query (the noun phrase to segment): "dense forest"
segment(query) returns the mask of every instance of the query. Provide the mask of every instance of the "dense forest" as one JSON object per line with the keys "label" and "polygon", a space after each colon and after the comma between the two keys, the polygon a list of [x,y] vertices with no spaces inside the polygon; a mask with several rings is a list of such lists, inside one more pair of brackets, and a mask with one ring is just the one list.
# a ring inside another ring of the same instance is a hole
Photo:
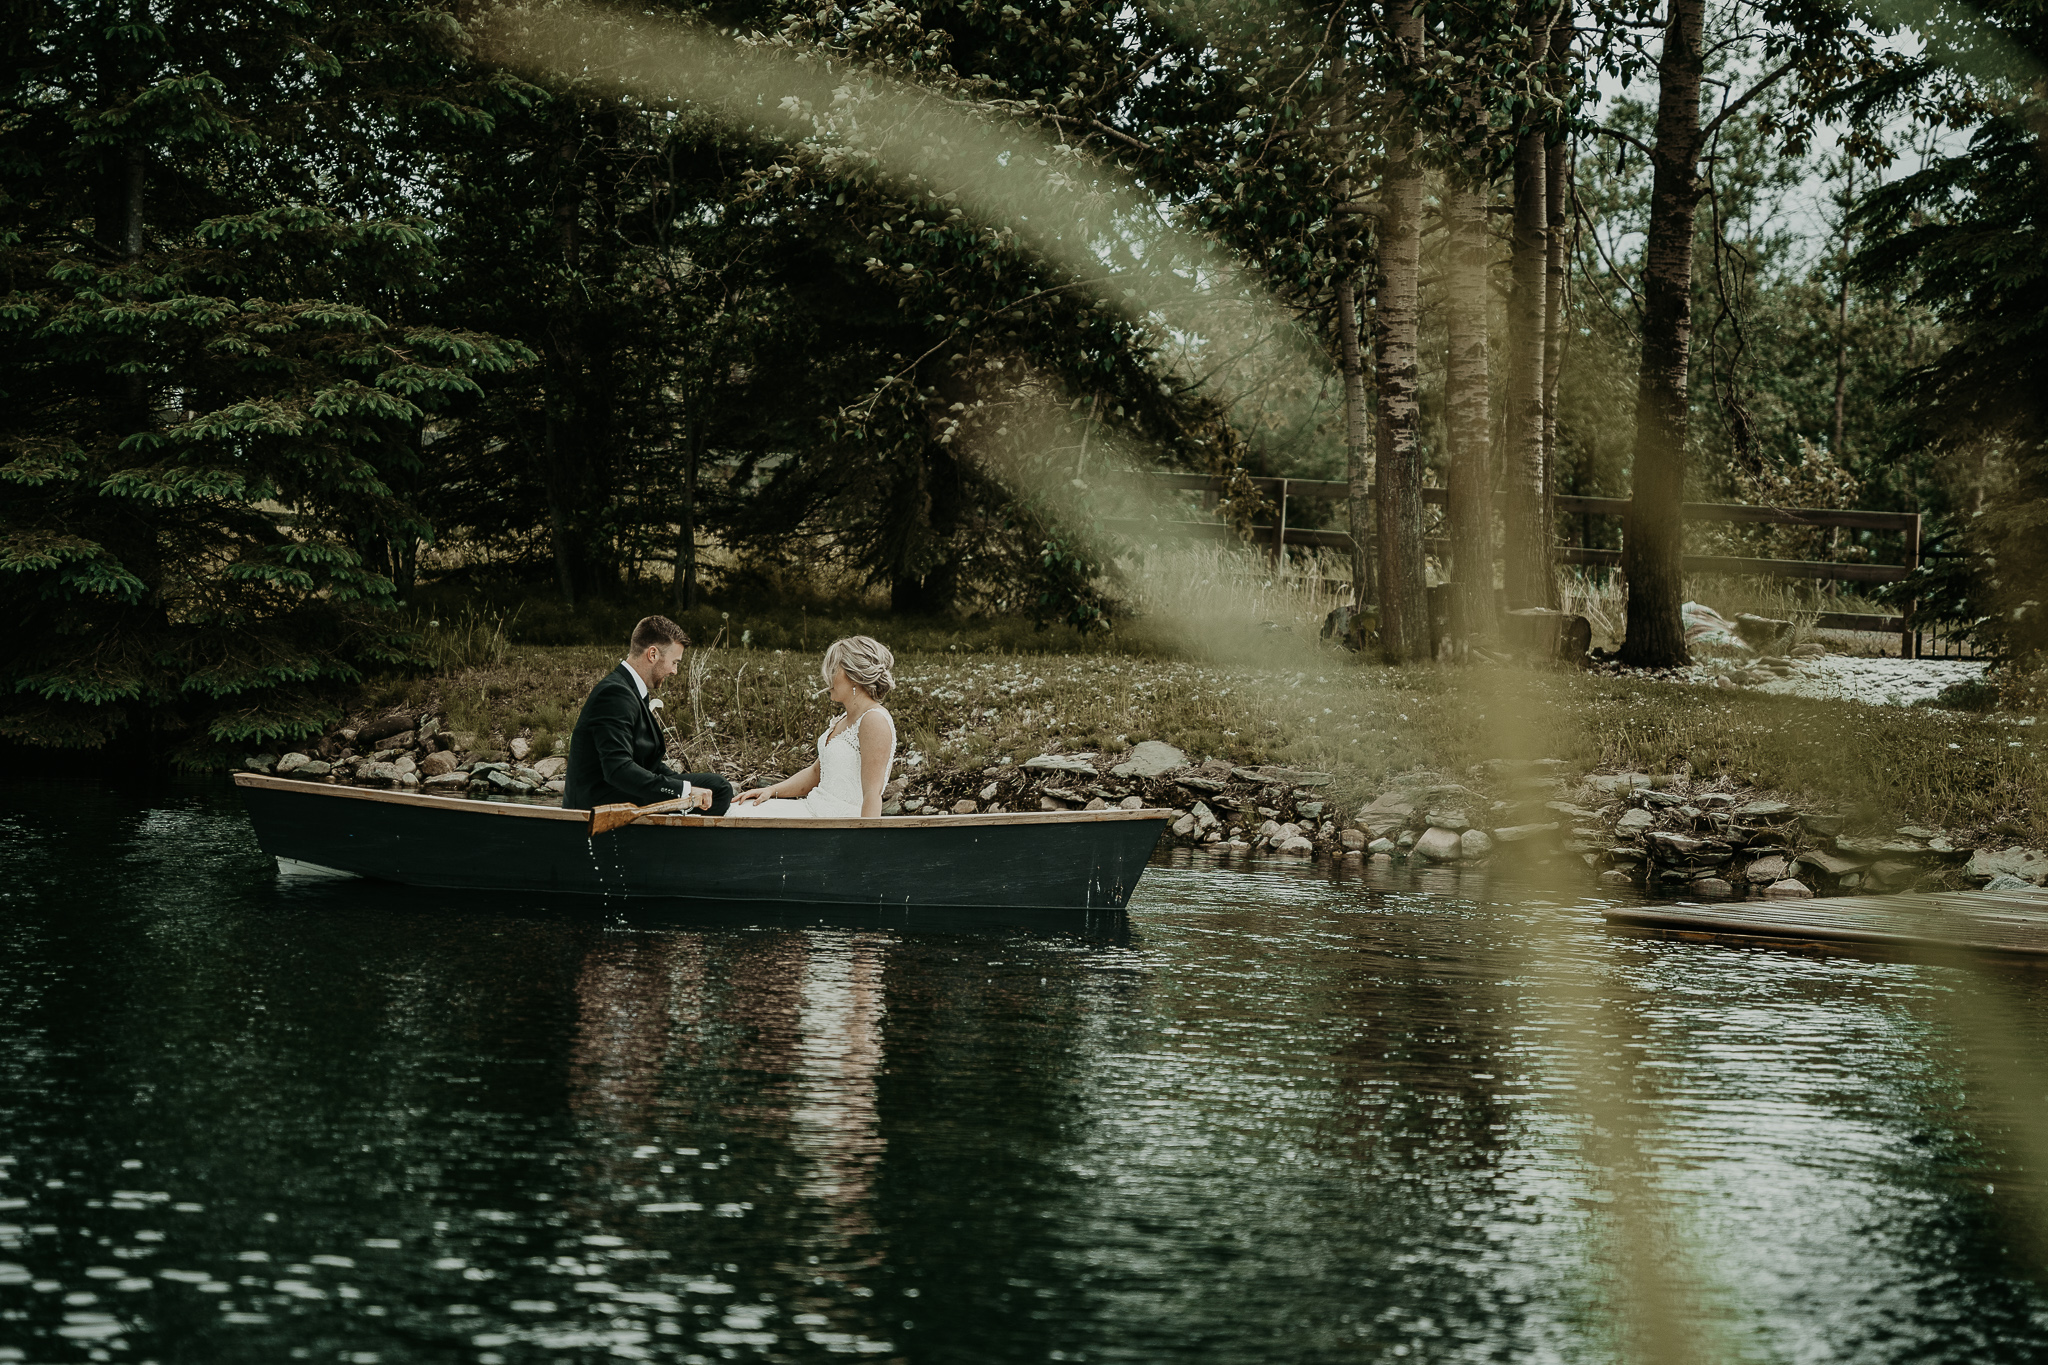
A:
{"label": "dense forest", "polygon": [[[312,733],[364,675],[425,662],[400,608],[426,579],[521,582],[575,604],[665,583],[679,609],[740,583],[826,562],[916,614],[979,609],[1089,625],[1117,610],[1097,470],[1190,469],[1231,480],[1224,511],[1246,523],[1260,512],[1247,473],[1346,480],[1358,593],[1374,605],[1386,662],[1426,657],[1425,539],[1484,636],[1497,582],[1512,607],[1554,603],[1559,540],[1620,546],[1629,589],[1626,664],[1682,663],[1680,502],[1695,499],[1927,512],[1966,568],[1916,590],[2011,656],[2048,647],[2048,462],[2041,406],[2048,263],[2048,4],[1897,6],[1828,0],[1333,4],[935,0],[926,4],[497,5],[484,0],[9,0],[0,123],[0,592],[13,636],[0,670],[0,738],[90,747],[127,732],[196,762],[220,747]],[[1558,493],[1632,498],[1628,524],[1559,525]],[[1423,516],[1424,487],[1449,490],[1441,527]]]}

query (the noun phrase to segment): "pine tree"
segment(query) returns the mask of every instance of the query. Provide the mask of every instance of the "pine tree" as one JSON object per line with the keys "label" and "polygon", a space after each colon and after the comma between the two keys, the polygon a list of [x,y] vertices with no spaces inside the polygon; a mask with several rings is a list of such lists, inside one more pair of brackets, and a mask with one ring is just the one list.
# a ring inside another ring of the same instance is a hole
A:
{"label": "pine tree", "polygon": [[[436,267],[425,227],[380,205],[378,123],[394,128],[408,99],[363,91],[366,79],[419,91],[418,52],[439,50],[432,18],[371,4],[313,19],[297,6],[240,5],[232,15],[78,1],[35,6],[9,35],[3,100],[9,111],[0,240],[0,600],[12,630],[0,672],[0,736],[36,744],[93,747],[130,735],[190,762],[312,733],[335,717],[338,691],[370,672],[417,661],[415,643],[397,623],[392,579],[365,561],[364,545],[415,544],[429,529],[393,485],[419,469],[431,414],[475,390],[474,373],[514,364],[518,349],[409,316]],[[454,89],[435,91],[446,113],[463,116]]]}
{"label": "pine tree", "polygon": [[1968,147],[1883,186],[1864,200],[1853,221],[1870,238],[1853,265],[1853,277],[1866,286],[1904,288],[1950,324],[1953,342],[1939,357],[1905,376],[1900,395],[1908,421],[1896,436],[1896,448],[1953,459],[1990,448],[2003,454],[2017,471],[2013,486],[1999,504],[1982,509],[1968,527],[1978,599],[1986,618],[1978,628],[2005,652],[2037,666],[2048,657],[2048,411],[2044,411],[2040,377],[2048,371],[2048,106],[2039,77],[2048,56],[2048,7],[2039,0],[2004,0],[1971,13],[1949,12],[1930,18],[1924,45],[1911,67],[1858,85],[1844,102],[1865,124],[1899,111],[1972,129]]}

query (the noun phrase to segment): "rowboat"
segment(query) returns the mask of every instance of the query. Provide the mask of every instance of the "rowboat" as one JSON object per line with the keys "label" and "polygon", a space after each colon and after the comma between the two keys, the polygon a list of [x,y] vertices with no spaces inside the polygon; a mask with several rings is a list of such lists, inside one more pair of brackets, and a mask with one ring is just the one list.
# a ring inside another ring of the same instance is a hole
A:
{"label": "rowboat", "polygon": [[618,897],[875,907],[1111,911],[1124,909],[1172,812],[1161,810],[1056,811],[815,820],[648,815],[591,838],[590,812],[536,804],[370,789],[240,773],[235,774],[260,847],[287,871],[348,875],[430,888],[549,892]]}

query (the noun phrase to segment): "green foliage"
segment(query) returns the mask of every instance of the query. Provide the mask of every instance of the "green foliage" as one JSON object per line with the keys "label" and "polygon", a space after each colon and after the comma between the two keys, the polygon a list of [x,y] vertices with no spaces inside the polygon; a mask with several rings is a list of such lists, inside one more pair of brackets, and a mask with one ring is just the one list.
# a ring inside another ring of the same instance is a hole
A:
{"label": "green foliage", "polygon": [[[401,135],[400,97],[372,93],[381,78],[424,76],[403,51],[419,37],[413,15],[373,0],[344,11],[256,5],[216,19],[108,26],[95,5],[43,4],[8,71],[10,178],[0,220],[0,476],[11,486],[0,510],[0,601],[12,628],[0,679],[0,736],[35,743],[96,746],[129,729],[194,762],[223,747],[307,736],[334,719],[338,695],[371,671],[426,662],[392,615],[393,583],[366,561],[365,544],[427,536],[428,524],[393,488],[393,476],[418,465],[420,433],[434,411],[479,392],[475,376],[517,365],[521,347],[408,319],[435,264],[423,224],[400,215],[396,181],[332,192],[336,162]],[[355,70],[313,62],[314,78],[280,80],[274,67],[313,42],[349,57]]]}
{"label": "green foliage", "polygon": [[1988,455],[2011,471],[1999,498],[1971,507],[1964,535],[1972,572],[1966,610],[1983,618],[1980,630],[2004,653],[2034,667],[2048,655],[2048,411],[2044,411],[2040,377],[2048,368],[2048,173],[2048,105],[2039,78],[2048,56],[2048,7],[2035,0],[2007,0],[1968,14],[1943,14],[1930,23],[1921,83],[1872,81],[1845,94],[1845,101],[1867,113],[1901,111],[1971,128],[1967,150],[1935,157],[1871,194],[1857,215],[1871,239],[1855,263],[1858,279],[1905,290],[1948,322],[1955,340],[1943,353],[1910,372],[1900,384],[1905,419],[1895,436],[1896,449],[1915,456],[1981,468]]}

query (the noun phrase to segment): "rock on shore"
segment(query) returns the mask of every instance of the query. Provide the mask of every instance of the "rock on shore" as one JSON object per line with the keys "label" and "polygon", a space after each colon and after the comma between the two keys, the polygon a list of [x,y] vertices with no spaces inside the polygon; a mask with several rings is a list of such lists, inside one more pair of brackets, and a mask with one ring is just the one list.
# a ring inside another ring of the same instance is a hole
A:
{"label": "rock on shore", "polygon": [[[884,815],[1157,808],[1171,812],[1166,842],[1240,853],[1470,866],[1506,859],[1581,861],[1607,882],[1660,893],[1726,898],[1905,890],[1920,887],[2048,886],[2048,852],[1921,826],[1852,830],[1842,813],[1804,808],[1772,795],[1683,774],[1573,773],[1558,759],[1475,765],[1463,783],[1423,769],[1400,775],[1346,819],[1332,806],[1332,775],[1274,765],[1247,767],[1212,758],[1198,763],[1173,745],[1149,740],[1122,754],[1049,753],[981,769],[902,774],[884,790]],[[560,753],[536,758],[528,735],[482,737],[450,730],[440,716],[390,713],[362,720],[301,748],[249,755],[242,767],[300,780],[442,794],[559,798],[568,760]],[[741,787],[769,779],[729,772]]]}
{"label": "rock on shore", "polygon": [[562,754],[532,758],[530,737],[515,734],[501,748],[472,734],[451,731],[438,715],[388,712],[343,727],[317,741],[277,753],[250,754],[241,765],[242,769],[311,781],[453,795],[486,794],[546,797],[561,794],[567,761]]}

